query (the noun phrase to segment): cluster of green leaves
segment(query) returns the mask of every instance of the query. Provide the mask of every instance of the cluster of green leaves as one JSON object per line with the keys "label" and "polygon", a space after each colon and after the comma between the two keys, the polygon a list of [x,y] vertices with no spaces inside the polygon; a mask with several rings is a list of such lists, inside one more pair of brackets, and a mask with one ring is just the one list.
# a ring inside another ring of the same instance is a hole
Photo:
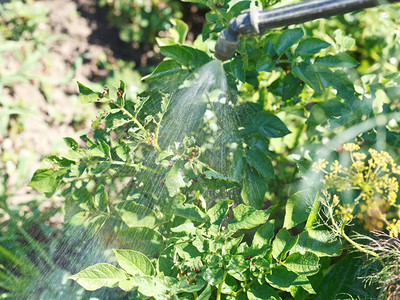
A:
{"label": "cluster of green leaves", "polygon": [[160,1],[156,0],[148,1],[118,0],[99,0],[99,7],[108,7],[108,17],[110,21],[119,31],[119,36],[122,41],[129,42],[138,42],[150,44],[153,44],[160,31],[165,31],[171,26],[170,19],[176,17],[178,18],[182,16],[180,9],[180,3],[176,1]]}
{"label": "cluster of green leaves", "polygon": [[[239,146],[236,150],[231,175],[237,181],[242,182],[245,187],[242,192],[243,199],[249,198],[246,194],[255,190],[254,186],[258,187],[259,195],[253,195],[252,200],[244,200],[255,207],[261,207],[264,195],[268,188],[265,179],[275,179],[270,157],[288,163],[286,156],[278,156],[271,152],[270,138],[286,137],[292,131],[285,141],[286,145],[278,150],[295,148],[309,135],[311,139],[321,140],[324,135],[314,129],[319,125],[332,129],[356,124],[372,113],[372,99],[360,99],[349,75],[358,64],[356,60],[344,52],[337,51],[335,45],[314,37],[304,36],[304,31],[301,27],[278,32],[272,32],[260,37],[242,39],[238,52],[231,60],[223,63],[231,91],[236,91],[237,95],[235,111],[236,119],[235,127],[241,128]],[[160,63],[152,73],[145,78],[149,81],[158,80],[167,80],[172,76],[184,76],[191,70],[208,62],[211,54],[207,47],[207,41],[203,43],[197,41],[192,45],[183,45],[187,31],[184,25],[178,23],[170,39],[158,39],[161,53],[169,58]],[[230,7],[228,2],[221,8],[216,8],[214,4],[205,2],[212,10],[207,14],[209,23],[203,30],[203,40],[216,35],[208,32],[209,28],[220,28],[227,25],[227,20],[236,15],[243,9],[248,8],[252,3],[248,1],[241,1]],[[285,170],[279,178],[280,182],[289,182],[294,178],[285,176],[293,173]],[[290,129],[275,114],[283,113],[287,120],[286,124],[294,123]],[[244,100],[251,98],[251,103]]]}
{"label": "cluster of green leaves", "polygon": [[[241,168],[234,162],[232,169],[233,174],[241,174],[237,170],[248,168],[249,183],[254,184],[246,191],[246,178],[241,186],[240,182],[217,172],[201,161],[202,153],[194,138],[186,138],[181,142],[161,150],[159,143],[162,137],[158,134],[164,115],[168,109],[169,95],[162,95],[155,117],[144,112],[155,104],[150,97],[128,100],[124,98],[125,85],[122,81],[117,89],[106,87],[102,92],[96,92],[79,83],[81,99],[88,102],[108,102],[110,109],[100,112],[93,124],[96,128],[94,140],[82,135],[87,147],[81,147],[73,138],[64,138],[71,151],[62,157],[50,156],[44,162],[44,167],[34,173],[30,186],[51,195],[59,188],[66,199],[65,208],[69,225],[87,227],[89,236],[97,228],[107,241],[118,240],[119,247],[131,250],[114,250],[121,269],[105,263],[94,265],[70,277],[88,290],[118,286],[125,291],[135,291],[140,297],[167,298],[174,296],[205,299],[225,295],[235,298],[262,299],[266,293],[277,300],[289,293],[297,299],[304,299],[324,287],[320,280],[330,265],[328,257],[340,255],[341,244],[326,229],[314,227],[319,213],[311,209],[318,201],[316,193],[298,193],[289,198],[284,219],[279,220],[280,203],[266,210],[259,210],[261,193],[255,179],[264,184],[263,176],[273,177],[271,162],[254,162],[267,156],[251,154],[258,148],[249,148],[245,156],[235,155],[243,159]],[[212,205],[213,201],[204,197],[208,190],[242,190],[242,200],[224,200]],[[250,132],[262,127],[251,123],[243,128]],[[111,137],[122,133],[126,135],[116,140]],[[343,286],[339,285],[331,294],[337,294]],[[268,120],[276,120],[267,114],[260,114]],[[258,123],[263,120],[253,115],[253,120]],[[270,166],[271,173],[266,173],[264,166]],[[292,235],[288,230],[294,230],[301,233]],[[263,130],[276,131],[273,126]],[[127,184],[125,178],[131,178]]]}
{"label": "cluster of green leaves", "polygon": [[[103,263],[91,266],[70,277],[75,280],[87,290],[96,290],[103,286],[112,287],[117,286],[126,291],[136,290],[141,297],[151,297],[155,299],[168,299],[172,297],[179,299],[221,299],[221,295],[225,295],[228,299],[280,299],[287,292],[297,299],[304,299],[310,294],[316,294],[311,281],[318,287],[318,273],[329,266],[325,256],[339,256],[341,243],[331,238],[329,231],[312,229],[310,225],[302,234],[292,236],[287,230],[305,221],[312,222],[312,217],[302,203],[305,195],[297,194],[291,198],[286,210],[284,227],[275,235],[274,221],[268,221],[273,208],[266,210],[256,210],[249,206],[241,204],[235,207],[232,200],[222,200],[206,211],[194,205],[186,203],[180,204],[175,203],[173,208],[174,216],[171,221],[167,239],[156,259],[149,258],[140,252],[132,250],[114,250],[118,263],[122,269]],[[147,212],[142,218],[142,222],[151,227],[154,223],[152,212]],[[258,228],[253,237],[245,236],[250,230]]]}

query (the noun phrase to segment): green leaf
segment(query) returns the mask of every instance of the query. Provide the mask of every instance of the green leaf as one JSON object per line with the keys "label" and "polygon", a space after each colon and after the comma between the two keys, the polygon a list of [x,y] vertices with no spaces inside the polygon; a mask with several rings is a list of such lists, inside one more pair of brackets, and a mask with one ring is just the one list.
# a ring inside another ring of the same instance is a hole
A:
{"label": "green leaf", "polygon": [[115,206],[120,216],[124,223],[130,227],[143,227],[154,228],[157,221],[157,217],[154,211],[143,205],[135,203],[134,201],[125,201],[119,203]]}
{"label": "green leaf", "polygon": [[281,55],[299,40],[304,34],[303,30],[300,28],[297,28],[293,29],[289,29],[284,31],[279,37],[275,46],[276,53],[280,56]]}
{"label": "green leaf", "polygon": [[69,279],[75,280],[80,285],[87,290],[92,291],[96,290],[104,286],[107,287],[113,287],[117,286],[118,282],[122,280],[127,278],[127,274],[122,270],[117,268],[112,265],[104,263],[100,263],[89,267],[72,276],[69,276]]}
{"label": "green leaf", "polygon": [[224,253],[228,253],[231,254],[236,253],[236,250],[241,242],[242,242],[244,235],[241,235],[237,237],[231,237],[232,234],[228,234],[229,238],[225,241],[224,249],[223,247]]}
{"label": "green leaf", "polygon": [[[350,80],[348,75],[345,71],[341,70],[337,70],[333,72],[325,67],[319,67],[319,76],[324,87],[332,86],[337,92],[337,96],[347,101],[350,105],[359,102],[360,100],[355,94],[354,83]],[[353,118],[350,119],[353,121]]]}
{"label": "green leaf", "polygon": [[274,170],[270,159],[266,156],[267,155],[258,149],[251,149],[247,151],[247,161],[249,165],[256,169],[259,173],[261,175],[265,178],[268,179],[273,179],[275,178],[274,174]]}
{"label": "green leaf", "polygon": [[329,55],[322,57],[317,57],[315,60],[314,64],[317,66],[337,67],[350,68],[357,66],[359,63],[353,58],[347,54],[345,53],[339,53],[335,55]]}
{"label": "green leaf", "polygon": [[249,269],[250,265],[250,262],[243,257],[243,255],[235,255],[233,256],[232,256],[227,266],[228,274],[235,278],[236,279],[241,281],[245,281],[246,279],[245,271]]}
{"label": "green leaf", "polygon": [[288,270],[283,266],[278,266],[271,269],[272,270],[271,274],[267,274],[266,277],[267,282],[276,288],[285,291],[290,291],[290,287],[295,284],[294,283],[296,279],[297,280],[299,276],[295,273]]}
{"label": "green leaf", "polygon": [[175,60],[179,63],[187,67],[189,66],[192,61],[193,61],[194,57],[191,52],[179,45],[167,45],[169,46],[164,46],[160,47],[160,51],[162,55],[169,57]]}
{"label": "green leaf", "polygon": [[349,49],[355,45],[355,39],[351,37],[347,36],[344,36],[343,31],[340,29],[336,29],[334,32],[335,40],[338,45],[339,45],[345,50]]}
{"label": "green leaf", "polygon": [[303,300],[308,299],[310,294],[303,288],[299,286],[291,286],[290,290],[290,294],[294,297],[294,300]]}
{"label": "green leaf", "polygon": [[290,229],[303,222],[306,221],[310,213],[312,205],[313,205],[314,201],[318,195],[315,190],[310,190],[300,191],[291,196],[287,201],[285,209],[285,215],[283,227],[287,229]]}
{"label": "green leaf", "polygon": [[296,244],[298,240],[298,236],[294,237],[292,237],[288,231],[284,228],[282,228],[277,234],[272,244],[272,256],[278,261],[280,261],[284,259],[288,251]]}
{"label": "green leaf", "polygon": [[61,158],[55,155],[52,155],[45,158],[44,161],[45,162],[50,165],[51,164],[55,164],[63,168],[68,167],[72,167],[74,166],[76,162],[72,160],[70,160],[64,157],[61,157]]}
{"label": "green leaf", "polygon": [[265,54],[258,59],[256,65],[256,70],[259,72],[263,71],[267,72],[272,71],[276,64],[276,60],[273,60],[270,54]]}
{"label": "green leaf", "polygon": [[108,158],[112,158],[111,154],[110,147],[106,142],[100,139],[99,141],[98,139],[99,143],[98,149],[103,153],[104,153],[104,156]]}
{"label": "green leaf", "polygon": [[263,177],[262,177],[256,172],[249,168],[247,168],[246,176],[243,181],[243,187],[241,192],[241,196],[245,204],[251,206],[255,208],[261,208],[263,203],[265,194],[268,189],[268,185]]}
{"label": "green leaf", "polygon": [[262,285],[257,282],[247,291],[247,296],[249,300],[279,300],[281,299],[276,291],[272,288],[267,285],[264,284]]}
{"label": "green leaf", "polygon": [[85,211],[80,211],[82,212],[77,213],[69,218],[68,221],[67,220],[68,225],[77,226],[81,226],[90,220],[87,212]]}
{"label": "green leaf", "polygon": [[326,122],[332,119],[337,119],[341,117],[347,110],[346,106],[338,100],[329,100],[328,102],[320,103],[315,104],[310,110],[310,114],[306,122],[307,125],[312,126],[322,125]]}
{"label": "green leaf", "polygon": [[[222,289],[221,290],[222,294],[231,294],[238,290],[238,286],[237,282],[233,277],[228,274],[227,275],[222,285]],[[244,294],[240,293],[239,296]],[[214,298],[212,298],[210,299],[214,300]],[[240,299],[238,298],[237,298],[238,300]]]}
{"label": "green leaf", "polygon": [[321,81],[316,70],[315,70],[314,66],[309,63],[305,62],[300,62],[302,63],[295,64],[292,69],[292,74],[296,76],[302,80],[319,94],[321,93]]}
{"label": "green leaf", "polygon": [[262,246],[266,245],[270,244],[272,237],[273,239],[274,233],[274,223],[273,221],[269,221],[261,226],[256,232],[253,239],[252,244],[252,246],[259,248],[264,247]]}
{"label": "green leaf", "polygon": [[131,277],[124,279],[120,281],[119,280],[118,287],[122,290],[127,292],[132,290],[132,289],[136,287],[136,283],[134,279]]}
{"label": "green leaf", "polygon": [[291,253],[298,252],[304,254],[308,251],[315,253],[318,257],[329,256],[339,256],[341,253],[341,241],[334,237],[330,231],[326,230],[314,230],[310,229],[303,232],[297,237],[299,238],[297,244],[291,249]]}
{"label": "green leaf", "polygon": [[174,152],[171,150],[166,150],[159,153],[159,154],[156,160],[156,162],[160,162],[168,157],[172,156],[173,154],[174,156]]}
{"label": "green leaf", "polygon": [[87,87],[82,84],[83,83],[77,82],[78,84],[80,96],[80,100],[87,103],[88,102],[94,102],[98,101],[99,97],[99,93],[94,92],[94,91]]}
{"label": "green leaf", "polygon": [[239,57],[235,57],[231,62],[231,69],[237,79],[243,82],[245,82],[246,75],[245,74],[244,63],[243,59]]}
{"label": "green leaf", "polygon": [[267,137],[282,137],[290,133],[290,132],[284,123],[275,115],[271,113],[264,111],[259,111],[248,121],[244,128],[241,132],[242,136],[247,137],[255,135],[261,135]]}
{"label": "green leaf", "polygon": [[297,95],[301,92],[303,88],[303,84],[302,84],[300,79],[289,72],[284,78],[282,82],[283,86],[282,87],[282,98],[283,100],[287,100],[291,99]]}
{"label": "green leaf", "polygon": [[170,230],[173,232],[185,232],[187,234],[195,234],[196,230],[196,229],[195,225],[191,222],[187,222],[189,223],[184,223],[175,227],[171,228]]}
{"label": "green leaf", "polygon": [[158,257],[157,262],[157,270],[160,274],[161,272],[166,276],[171,276],[173,271],[174,265],[175,247],[175,245],[170,245],[162,251]]}
{"label": "green leaf", "polygon": [[295,53],[296,56],[301,55],[312,55],[317,53],[321,50],[330,46],[332,46],[330,44],[320,39],[316,38],[309,38],[302,40],[297,47]]}
{"label": "green leaf", "polygon": [[187,34],[189,29],[187,24],[181,20],[179,19],[172,19],[171,22],[175,27],[176,32],[178,33],[178,37],[177,41],[179,44],[183,44],[185,42]]}
{"label": "green leaf", "polygon": [[208,284],[204,290],[202,292],[197,298],[197,300],[207,300],[211,297],[212,291],[212,286]]}
{"label": "green leaf", "polygon": [[243,0],[245,1],[237,1],[239,2],[233,1],[229,2],[229,6],[228,11],[230,15],[236,16],[240,14],[241,12],[250,8],[252,2],[248,0]]}
{"label": "green leaf", "polygon": [[317,191],[315,196],[314,201],[311,207],[307,221],[305,227],[307,230],[315,227],[319,225],[320,218],[319,214],[320,206],[319,191]]}
{"label": "green leaf", "polygon": [[234,221],[229,222],[228,226],[228,230],[232,231],[236,231],[242,229],[251,229],[265,223],[268,219],[270,213],[270,209],[266,210],[257,210],[252,207],[241,204],[235,207],[233,211],[234,215]]}
{"label": "green leaf", "polygon": [[207,215],[208,215],[210,219],[210,223],[213,224],[220,226],[228,211],[230,206],[234,203],[232,200],[224,200],[219,202],[212,207],[207,211]]}
{"label": "green leaf", "polygon": [[28,186],[32,187],[41,192],[46,193],[53,193],[56,191],[59,184],[60,183],[63,176],[66,172],[66,169],[55,170],[51,169],[37,169],[34,174],[32,178],[28,185]]}
{"label": "green leaf", "polygon": [[[255,261],[255,265],[257,269],[258,269],[262,272],[270,272],[271,267],[272,263],[271,250],[272,250],[271,246],[267,245],[265,245],[258,249],[258,253],[254,252],[256,256],[258,256]],[[251,247],[247,249],[251,249],[253,247]]]}
{"label": "green leaf", "polygon": [[74,139],[69,137],[64,137],[66,138],[63,138],[65,143],[66,143],[67,146],[73,150],[77,150],[79,149],[79,145],[78,144]]}
{"label": "green leaf", "polygon": [[118,95],[119,104],[118,104],[120,108],[124,107],[125,104],[124,97],[126,94],[126,85],[124,81],[120,80],[120,83],[119,90],[123,91],[122,92],[122,97],[119,97]]}
{"label": "green leaf", "polygon": [[241,181],[245,174],[246,166],[246,159],[244,156],[244,152],[242,147],[238,146],[235,150],[233,154],[233,158],[232,163],[230,170],[230,174],[229,177],[234,181],[239,182]]}
{"label": "green leaf", "polygon": [[100,174],[104,172],[108,169],[109,169],[110,165],[108,162],[102,162],[98,161],[97,164],[93,164],[90,168],[87,169],[89,175],[98,174]]}
{"label": "green leaf", "polygon": [[300,286],[310,293],[315,293],[307,277],[298,275],[295,273],[286,269],[284,266],[278,266],[273,268],[271,273],[266,275],[266,281],[272,286],[278,289],[285,291],[290,292],[292,286]]}
{"label": "green leaf", "polygon": [[176,162],[170,170],[165,176],[165,186],[167,187],[169,194],[170,197],[173,197],[180,192],[180,188],[182,188],[186,186],[186,184],[183,177],[183,170],[180,169],[182,163]]}
{"label": "green leaf", "polygon": [[199,209],[196,205],[192,204],[175,204],[173,207],[173,211],[176,216],[180,216],[192,221],[199,222],[205,222],[207,218],[207,215]]}
{"label": "green leaf", "polygon": [[348,49],[352,48],[355,44],[355,39],[351,37],[347,36],[345,36],[341,42],[341,46],[345,49],[347,50]]}
{"label": "green leaf", "polygon": [[138,287],[138,291],[145,296],[149,297],[153,297],[157,299],[165,299],[165,295],[167,294],[168,287],[167,289],[167,283],[166,281],[156,277],[146,276],[135,277],[135,283]]}
{"label": "green leaf", "polygon": [[163,240],[162,235],[158,232],[152,229],[145,227],[131,227],[119,231],[116,236],[120,241],[120,248],[128,248],[132,250],[139,251],[144,254],[148,256],[152,256],[158,251],[162,244]]}
{"label": "green leaf", "polygon": [[168,76],[172,76],[181,71],[182,71],[181,65],[174,60],[165,60],[160,63],[152,73],[148,75],[143,77],[142,79],[147,81],[159,79]]}
{"label": "green leaf", "polygon": [[292,271],[299,275],[310,276],[318,273],[319,269],[319,257],[315,254],[311,252],[305,252],[305,254],[301,254],[298,252],[289,255],[284,262],[284,264],[289,271]]}
{"label": "green leaf", "polygon": [[176,250],[178,255],[183,259],[187,261],[201,256],[201,254],[197,248],[194,245],[186,243],[184,244],[180,244],[176,245]]}
{"label": "green leaf", "polygon": [[173,285],[171,289],[171,293],[180,293],[184,292],[191,293],[200,291],[206,284],[207,283],[203,280],[199,279],[192,283],[189,283],[188,279],[185,277],[181,277],[178,279],[178,283]]}
{"label": "green leaf", "polygon": [[213,286],[216,286],[223,282],[223,276],[224,272],[220,267],[214,268],[207,267],[202,273],[201,273],[204,280],[209,284]]}
{"label": "green leaf", "polygon": [[[344,295],[355,291],[354,284],[357,280],[360,272],[359,270],[361,265],[365,262],[361,260],[358,253],[352,253],[354,254],[349,254],[344,257],[338,262],[335,263],[324,276],[319,285],[316,289],[317,294],[314,299],[319,300],[325,300],[344,299],[339,297],[340,293]],[[334,283],[332,284],[325,284],[327,283]]]}
{"label": "green leaf", "polygon": [[182,45],[181,47],[187,51],[193,56],[193,60],[189,63],[191,63],[191,67],[199,67],[203,65],[212,60],[210,56],[205,52],[200,50],[186,45]]}
{"label": "green leaf", "polygon": [[108,195],[106,190],[105,189],[103,184],[99,184],[97,187],[96,192],[94,199],[95,207],[100,209],[103,211],[105,211],[108,206]]}
{"label": "green leaf", "polygon": [[112,249],[117,259],[117,261],[121,268],[123,268],[128,274],[133,275],[154,275],[155,271],[153,266],[149,259],[143,254],[136,251],[130,250]]}
{"label": "green leaf", "polygon": [[214,189],[226,188],[227,189],[240,186],[240,184],[236,182],[235,182],[221,174],[211,170],[208,170],[204,172],[205,178],[202,180],[209,188]]}

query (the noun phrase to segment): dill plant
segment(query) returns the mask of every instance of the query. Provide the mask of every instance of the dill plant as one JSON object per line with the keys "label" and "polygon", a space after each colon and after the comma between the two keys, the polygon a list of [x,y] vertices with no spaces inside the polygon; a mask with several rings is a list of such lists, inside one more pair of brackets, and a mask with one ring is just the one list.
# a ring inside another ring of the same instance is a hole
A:
{"label": "dill plant", "polygon": [[[351,159],[351,163],[348,167],[344,166],[336,159],[329,165],[326,159],[320,159],[312,165],[313,170],[318,171],[323,173],[322,183],[327,190],[332,190],[329,203],[330,209],[334,211],[335,215],[344,224],[351,222],[355,217],[359,220],[363,222],[364,229],[369,231],[386,229],[390,236],[398,237],[400,229],[400,224],[399,220],[400,212],[400,205],[396,203],[397,196],[399,185],[396,175],[400,175],[400,168],[395,162],[388,152],[384,151],[379,152],[372,148],[368,149],[369,155],[358,151],[361,148],[355,144],[350,143],[343,145],[343,149],[349,153]],[[352,191],[356,193],[355,198],[349,203],[343,203],[340,198],[339,194],[346,191]]]}

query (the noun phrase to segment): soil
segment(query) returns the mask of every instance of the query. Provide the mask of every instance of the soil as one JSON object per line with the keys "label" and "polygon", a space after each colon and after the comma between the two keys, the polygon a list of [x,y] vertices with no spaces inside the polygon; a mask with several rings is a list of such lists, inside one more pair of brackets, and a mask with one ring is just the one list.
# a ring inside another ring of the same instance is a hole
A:
{"label": "soil", "polygon": [[[61,39],[52,43],[46,56],[42,58],[40,62],[33,72],[38,76],[44,76],[54,83],[47,92],[51,97],[46,96],[39,81],[34,79],[24,83],[14,84],[10,87],[3,87],[2,96],[5,102],[24,107],[29,114],[23,117],[23,128],[17,132],[0,138],[2,153],[9,152],[14,154],[14,161],[10,159],[9,165],[14,163],[17,170],[21,167],[21,157],[28,157],[28,165],[24,168],[25,182],[19,185],[20,174],[8,172],[9,176],[7,181],[8,191],[13,191],[8,199],[10,203],[19,203],[31,200],[38,196],[36,191],[26,186],[34,170],[40,166],[40,160],[44,157],[55,152],[62,151],[62,138],[68,136],[75,136],[75,129],[72,125],[77,116],[84,118],[80,110],[82,106],[76,104],[77,87],[76,81],[87,82],[94,78],[98,78],[106,75],[96,65],[97,59],[103,52],[112,57],[113,51],[106,45],[95,44],[90,42],[90,37],[94,29],[95,24],[81,15],[76,13],[80,4],[70,0],[35,1],[50,10],[48,23],[43,25],[41,29],[50,31],[52,35],[64,35]],[[76,60],[84,55],[85,59],[83,64],[77,67],[72,77],[68,82],[63,82],[70,72]],[[7,67],[10,72],[17,70],[21,66],[9,59]],[[90,119],[83,122],[82,127],[90,128]],[[93,115],[93,110],[86,115]]]}

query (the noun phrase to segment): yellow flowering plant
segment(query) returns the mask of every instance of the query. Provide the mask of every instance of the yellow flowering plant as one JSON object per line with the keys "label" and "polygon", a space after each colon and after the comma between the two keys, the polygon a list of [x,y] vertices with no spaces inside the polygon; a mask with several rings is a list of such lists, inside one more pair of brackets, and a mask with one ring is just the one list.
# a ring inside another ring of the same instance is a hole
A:
{"label": "yellow flowering plant", "polygon": [[[344,234],[344,227],[356,218],[361,221],[365,229],[369,231],[378,230],[387,230],[390,236],[398,237],[400,232],[400,205],[396,202],[399,185],[396,175],[400,175],[400,168],[389,153],[385,151],[378,151],[372,148],[368,150],[368,155],[360,151],[360,147],[356,144],[352,143],[343,144],[343,150],[349,153],[350,161],[347,167],[337,160],[330,163],[325,159],[320,159],[311,165],[314,172],[322,173],[321,181],[326,189],[325,198],[326,213],[335,230],[343,236]],[[345,193],[350,193],[355,196],[350,199],[341,199]]]}

